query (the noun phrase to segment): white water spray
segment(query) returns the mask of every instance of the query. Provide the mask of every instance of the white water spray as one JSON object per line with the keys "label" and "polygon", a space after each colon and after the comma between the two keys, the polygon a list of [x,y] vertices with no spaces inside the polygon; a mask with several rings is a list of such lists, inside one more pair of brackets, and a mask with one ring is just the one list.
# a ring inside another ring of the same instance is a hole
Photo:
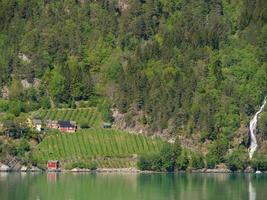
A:
{"label": "white water spray", "polygon": [[259,110],[260,111],[257,111],[253,118],[250,122],[249,126],[250,134],[250,141],[251,139],[249,150],[249,158],[252,159],[253,155],[256,150],[258,145],[257,142],[255,134],[256,134],[256,130],[257,126],[258,116],[262,111],[266,103],[266,96],[262,105]]}

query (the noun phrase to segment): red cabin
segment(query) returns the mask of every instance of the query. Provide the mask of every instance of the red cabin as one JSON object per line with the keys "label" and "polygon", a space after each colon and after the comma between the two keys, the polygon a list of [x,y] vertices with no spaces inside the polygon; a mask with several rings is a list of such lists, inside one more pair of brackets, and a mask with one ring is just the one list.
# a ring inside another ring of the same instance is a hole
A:
{"label": "red cabin", "polygon": [[74,122],[72,123],[69,121],[58,121],[58,128],[61,132],[65,132],[72,133],[76,132],[77,127],[75,123]]}
{"label": "red cabin", "polygon": [[50,170],[58,170],[59,168],[59,161],[57,160],[51,160],[47,162],[47,169]]}

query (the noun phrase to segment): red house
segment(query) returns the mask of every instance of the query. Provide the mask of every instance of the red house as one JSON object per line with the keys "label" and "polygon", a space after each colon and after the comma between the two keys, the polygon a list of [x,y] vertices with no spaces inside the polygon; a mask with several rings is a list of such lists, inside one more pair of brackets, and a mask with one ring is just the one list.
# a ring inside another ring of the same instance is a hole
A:
{"label": "red house", "polygon": [[47,162],[47,169],[50,170],[58,170],[59,168],[59,161],[57,160],[51,160]]}
{"label": "red house", "polygon": [[62,132],[66,132],[71,133],[76,132],[77,127],[75,123],[76,122],[64,121],[58,121],[58,129]]}

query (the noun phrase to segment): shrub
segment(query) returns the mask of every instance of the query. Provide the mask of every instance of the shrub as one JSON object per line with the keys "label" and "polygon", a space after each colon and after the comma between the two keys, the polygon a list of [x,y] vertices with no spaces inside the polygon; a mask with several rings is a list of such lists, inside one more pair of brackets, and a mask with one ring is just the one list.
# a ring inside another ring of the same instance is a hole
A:
{"label": "shrub", "polygon": [[207,163],[207,167],[210,168],[214,168],[216,164],[219,164],[220,162],[224,162],[225,158],[225,154],[227,153],[228,149],[228,140],[226,138],[222,138],[216,141],[209,147],[209,151],[206,157]]}
{"label": "shrub", "polygon": [[151,170],[156,171],[163,171],[163,162],[159,154],[152,154],[150,158],[151,160]]}
{"label": "shrub", "polygon": [[185,154],[181,154],[180,156],[176,158],[176,168],[179,170],[186,170],[189,164],[189,159]]}
{"label": "shrub", "polygon": [[182,147],[180,142],[178,138],[176,138],[173,148],[174,154],[177,158],[178,157],[182,154]]}
{"label": "shrub", "polygon": [[[156,154],[144,155],[140,157],[137,163],[137,167],[141,170],[164,171],[170,172],[174,171],[175,167],[180,170],[184,170],[188,167],[189,161],[189,160],[186,154],[182,152],[182,149],[178,141],[176,144],[172,145],[168,144],[164,145],[160,152],[161,153]],[[202,157],[203,166],[202,164],[195,164],[193,165],[197,165],[201,168],[204,167],[204,162]],[[199,162],[201,161],[197,161],[195,162]]]}
{"label": "shrub", "polygon": [[191,157],[190,164],[191,167],[196,169],[200,169],[205,167],[205,165],[204,161],[203,156],[197,153],[192,153]]}
{"label": "shrub", "polygon": [[[160,153],[160,159],[162,164],[161,169],[162,167],[162,171],[166,171],[170,172],[174,170],[175,164],[175,152],[173,146],[172,146],[168,144],[169,145],[165,145],[162,149]],[[176,150],[180,151],[179,149]]]}
{"label": "shrub", "polygon": [[90,128],[90,127],[87,120],[86,119],[82,119],[80,123],[80,128],[84,129],[89,128]]}
{"label": "shrub", "polygon": [[251,162],[251,166],[256,170],[265,171],[267,170],[267,159],[264,155],[260,154],[256,153],[258,154],[255,154],[255,155]]}
{"label": "shrub", "polygon": [[9,106],[8,107],[9,102],[6,100],[1,100],[0,98],[0,112],[6,112],[8,110]]}
{"label": "shrub", "polygon": [[93,170],[97,169],[97,163],[95,162],[86,163],[82,162],[77,162],[75,163],[74,163],[71,165],[72,167],[73,168],[88,169]]}
{"label": "shrub", "polygon": [[104,102],[103,104],[98,106],[98,109],[102,116],[103,121],[110,122],[114,121],[113,120],[113,118],[111,110],[111,106],[108,102]]}
{"label": "shrub", "polygon": [[248,155],[245,148],[239,148],[235,150],[231,153],[231,154],[227,156],[226,160],[226,164],[229,169],[233,171],[240,170],[244,170],[248,165]]}
{"label": "shrub", "polygon": [[[144,155],[140,157],[137,163],[137,167],[141,170],[147,170],[158,171],[162,171],[163,169],[163,163],[160,154],[152,154],[148,155]],[[167,167],[167,166],[168,165],[164,166]]]}
{"label": "shrub", "polygon": [[20,102],[18,102],[12,101],[9,106],[8,112],[15,115],[16,117],[19,116],[23,109],[22,103]]}
{"label": "shrub", "polygon": [[151,161],[148,156],[141,156],[138,161],[137,163],[137,167],[141,170],[151,170]]}
{"label": "shrub", "polygon": [[30,151],[30,146],[26,139],[22,139],[18,147],[18,153],[21,155],[25,154],[23,153],[29,151]]}

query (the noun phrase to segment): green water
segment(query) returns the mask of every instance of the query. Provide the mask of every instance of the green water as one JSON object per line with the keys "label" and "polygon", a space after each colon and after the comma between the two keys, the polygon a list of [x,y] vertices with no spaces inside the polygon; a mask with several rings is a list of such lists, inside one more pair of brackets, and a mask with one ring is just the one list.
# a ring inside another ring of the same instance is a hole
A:
{"label": "green water", "polygon": [[12,199],[17,200],[21,199],[30,200],[70,200],[79,199],[102,200],[172,200],[176,199],[187,200],[267,200],[267,174],[256,175],[254,174],[249,175],[239,174],[103,174],[72,174],[68,173],[30,174],[8,173],[0,173],[0,200]]}

